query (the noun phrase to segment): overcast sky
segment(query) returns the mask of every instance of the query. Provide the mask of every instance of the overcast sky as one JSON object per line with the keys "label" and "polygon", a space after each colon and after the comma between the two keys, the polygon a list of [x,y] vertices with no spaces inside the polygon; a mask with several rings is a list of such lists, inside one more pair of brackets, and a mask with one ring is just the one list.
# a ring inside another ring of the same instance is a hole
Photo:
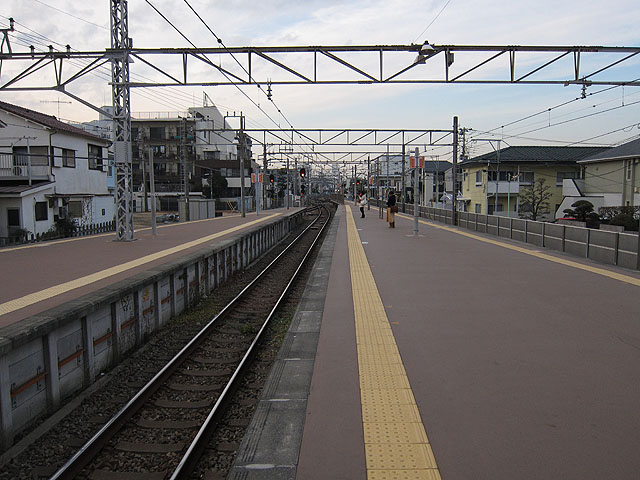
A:
{"label": "overcast sky", "polygon": [[[640,46],[640,10],[636,0],[618,0],[585,2],[574,0],[503,1],[441,0],[296,1],[280,0],[214,2],[201,0],[188,1],[227,46],[334,45],[406,45],[429,40],[432,44],[473,45],[579,45]],[[245,87],[245,93],[283,127],[289,126],[277,109],[297,128],[363,128],[450,129],[454,114],[460,118],[460,126],[474,129],[476,138],[489,138],[489,130],[510,145],[542,144],[557,145],[574,142],[613,144],[640,134],[640,87],[615,88],[557,108],[553,107],[581,96],[579,86],[466,85],[429,85],[283,86],[273,86],[273,104],[255,87]],[[18,22],[11,36],[14,51],[28,51],[25,45],[34,44],[41,51],[50,43],[59,48],[67,44],[77,51],[102,50],[109,47],[109,0],[3,0],[0,10],[0,25],[5,29],[11,16]],[[132,112],[185,111],[188,107],[201,105],[204,90],[223,112],[236,110],[246,113],[249,127],[276,127],[273,123],[234,87],[133,89]],[[144,0],[129,0],[129,31],[136,47],[185,47],[189,44]],[[43,103],[71,100],[61,93],[0,93],[0,99],[75,121],[96,119],[96,113],[78,103]],[[216,46],[217,41],[182,0],[149,0],[198,47]],[[96,105],[109,104],[111,95],[107,75],[93,75],[73,85],[69,90]],[[640,79],[640,57],[627,62],[609,76],[619,81]],[[491,149],[488,143],[479,141],[470,146],[477,155]],[[138,62],[131,65],[131,74],[153,75]],[[4,62],[1,79],[3,84],[14,65]],[[440,149],[428,153],[451,159],[450,152]],[[512,124],[518,120],[551,108],[549,112]],[[585,59],[584,72],[597,64]],[[456,58],[455,68],[464,68],[464,60]],[[591,86],[586,93],[594,93],[605,88]],[[509,61],[505,56],[499,68],[506,69]],[[231,58],[222,65],[231,69]],[[578,121],[574,118],[599,113]]]}

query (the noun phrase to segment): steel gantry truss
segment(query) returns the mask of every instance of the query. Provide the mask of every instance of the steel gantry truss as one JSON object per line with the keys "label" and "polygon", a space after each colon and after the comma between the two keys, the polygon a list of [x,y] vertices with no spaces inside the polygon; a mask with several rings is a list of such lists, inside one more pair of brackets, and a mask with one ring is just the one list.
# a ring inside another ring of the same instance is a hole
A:
{"label": "steel gantry truss", "polygon": [[[146,73],[156,72],[158,80],[128,83],[131,87],[246,85],[265,84],[277,85],[314,84],[412,84],[447,83],[496,84],[621,85],[640,86],[640,75],[625,73],[625,67],[639,68],[635,58],[640,52],[640,47],[586,46],[491,46],[469,45],[431,45],[427,43],[420,45],[247,47],[211,48],[134,48],[130,45],[116,45],[105,51],[73,52],[69,51],[27,52],[0,53],[0,62],[11,60],[27,63],[27,67],[7,78],[0,78],[0,91],[50,89],[63,91],[74,81],[125,54],[129,55]],[[45,68],[55,75],[53,79],[40,85],[22,86],[34,72],[43,72]],[[79,68],[71,64],[71,59],[88,61],[85,67]],[[167,57],[176,68],[165,68]],[[112,0],[112,4],[124,4],[124,0]],[[242,66],[231,59],[232,54]]]}
{"label": "steel gantry truss", "polygon": [[[366,161],[367,155],[380,155],[385,154],[385,148],[394,148],[405,152],[407,147],[453,147],[453,131],[438,129],[290,129],[275,128],[271,129],[247,129],[243,131],[251,138],[254,145],[262,145],[266,156],[266,147],[278,147],[277,153],[269,153],[270,160],[300,157],[313,158],[315,163],[353,163],[358,164]],[[222,133],[230,130],[217,129],[213,132]],[[281,150],[286,147],[286,151]]]}

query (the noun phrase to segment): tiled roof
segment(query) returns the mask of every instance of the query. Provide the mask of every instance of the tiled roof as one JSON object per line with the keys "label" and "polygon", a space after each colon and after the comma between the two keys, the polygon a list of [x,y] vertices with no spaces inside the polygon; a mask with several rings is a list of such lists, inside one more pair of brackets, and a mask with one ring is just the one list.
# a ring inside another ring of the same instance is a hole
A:
{"label": "tiled roof", "polygon": [[583,159],[581,161],[585,163],[631,157],[640,157],[640,138],[632,141],[616,147],[610,148]]}
{"label": "tiled roof", "polygon": [[70,134],[84,137],[100,143],[105,143],[105,140],[76,127],[74,127],[58,120],[53,116],[48,115],[19,106],[0,101],[0,109],[32,121],[46,127]]}
{"label": "tiled roof", "polygon": [[7,185],[9,186],[0,185],[0,195],[5,194],[19,194],[30,190],[39,188],[46,185],[53,185],[53,182],[46,182],[42,183],[37,183],[33,185]]}
{"label": "tiled roof", "polygon": [[[546,164],[550,163],[559,164],[563,164],[574,163],[578,161],[609,149],[609,147],[587,147],[579,146],[575,147],[557,146],[512,146],[504,149],[500,149],[500,163],[541,163]],[[460,164],[464,165],[494,163],[497,163],[497,152],[494,151],[483,155],[465,160]]]}

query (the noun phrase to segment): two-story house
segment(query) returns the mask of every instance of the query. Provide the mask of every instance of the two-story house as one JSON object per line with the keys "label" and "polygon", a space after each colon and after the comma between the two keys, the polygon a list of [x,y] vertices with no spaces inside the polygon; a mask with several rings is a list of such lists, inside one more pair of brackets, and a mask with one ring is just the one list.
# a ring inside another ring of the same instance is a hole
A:
{"label": "two-story house", "polygon": [[71,218],[79,227],[114,221],[114,199],[107,187],[107,174],[105,166],[106,151],[109,141],[62,122],[51,116],[0,101],[0,121],[4,126],[0,131],[0,237],[10,237],[22,232],[41,234],[51,229],[58,217]]}
{"label": "two-story house", "polygon": [[571,208],[572,204],[579,200],[586,200],[592,203],[596,212],[601,207],[640,206],[640,138],[613,148],[609,148],[579,161],[578,164],[583,168],[584,174],[581,179],[573,181],[566,181],[563,189],[564,199],[558,210],[559,217],[565,209]]}
{"label": "two-story house", "polygon": [[545,213],[541,218],[549,220],[554,218],[563,198],[562,187],[564,179],[578,179],[582,177],[582,167],[576,162],[602,151],[607,147],[524,146],[512,146],[461,161],[462,173],[462,196],[466,202],[466,210],[474,213],[517,217],[520,212],[520,193],[523,188],[531,186],[539,179],[544,179],[551,195],[549,212]]}

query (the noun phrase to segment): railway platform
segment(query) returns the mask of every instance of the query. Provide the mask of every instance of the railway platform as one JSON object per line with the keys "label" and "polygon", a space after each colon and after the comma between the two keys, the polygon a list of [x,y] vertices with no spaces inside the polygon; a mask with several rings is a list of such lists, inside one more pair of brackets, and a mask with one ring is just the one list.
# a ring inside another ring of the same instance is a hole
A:
{"label": "railway platform", "polygon": [[528,245],[420,219],[418,236],[413,233],[413,218],[399,213],[391,230],[373,205],[364,219],[353,205],[340,206],[295,318],[230,475],[230,479],[358,480],[362,479],[527,480],[548,479],[575,480],[610,478],[629,480],[640,478],[640,415],[640,325],[637,301],[640,282],[639,272],[608,266]]}
{"label": "railway platform", "polygon": [[150,228],[136,229],[134,242],[115,242],[115,233],[65,239],[0,249],[0,271],[5,273],[0,290],[0,329],[133,276],[162,264],[177,260],[205,247],[214,245],[257,225],[268,223],[301,210],[297,208],[265,210],[258,215],[254,212],[248,213],[244,218],[238,214],[190,222],[158,225],[156,237]]}

